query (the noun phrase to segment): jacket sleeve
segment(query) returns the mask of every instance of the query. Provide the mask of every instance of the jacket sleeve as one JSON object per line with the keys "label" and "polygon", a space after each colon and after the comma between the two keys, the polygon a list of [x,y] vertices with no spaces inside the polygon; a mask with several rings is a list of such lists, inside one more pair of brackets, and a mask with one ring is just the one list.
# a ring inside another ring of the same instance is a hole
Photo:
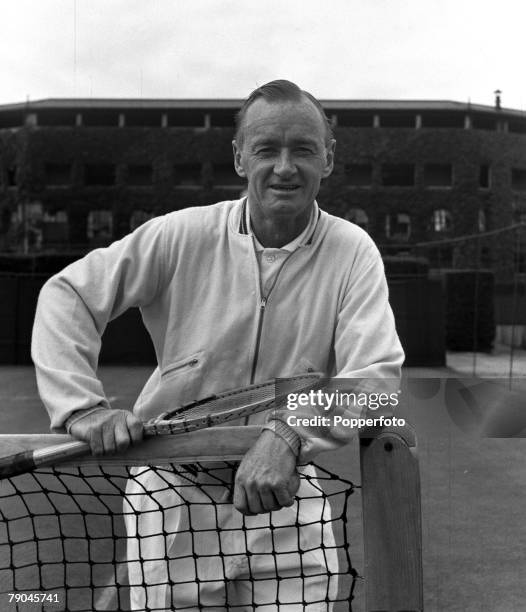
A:
{"label": "jacket sleeve", "polygon": [[96,373],[102,335],[108,323],[129,308],[145,306],[153,299],[158,291],[163,274],[164,230],[165,218],[161,217],[149,222],[107,248],[94,250],[82,259],[70,265],[47,281],[39,294],[32,336],[32,354],[40,396],[50,416],[52,430],[60,429],[72,412],[97,406],[110,407]]}
{"label": "jacket sleeve", "polygon": [[[398,391],[404,354],[395,327],[394,317],[388,301],[388,289],[382,260],[374,243],[367,237],[364,248],[351,267],[341,299],[334,332],[334,376],[337,380],[332,380],[325,391],[361,394],[383,393],[389,395]],[[334,416],[339,415],[344,418],[380,417],[381,410],[368,410],[366,405],[357,405],[348,401],[341,406],[328,408],[312,404],[298,408],[293,412],[287,409],[276,412],[267,426],[286,439],[290,446],[292,440],[283,435],[282,424],[277,429],[271,422],[276,419],[290,425],[289,416],[295,416],[294,426],[289,428],[300,437],[299,463],[311,461],[320,451],[333,450],[349,442],[358,433],[356,428],[343,426],[341,422],[334,424]],[[310,418],[314,416],[329,418],[328,425],[298,425],[297,418]]]}

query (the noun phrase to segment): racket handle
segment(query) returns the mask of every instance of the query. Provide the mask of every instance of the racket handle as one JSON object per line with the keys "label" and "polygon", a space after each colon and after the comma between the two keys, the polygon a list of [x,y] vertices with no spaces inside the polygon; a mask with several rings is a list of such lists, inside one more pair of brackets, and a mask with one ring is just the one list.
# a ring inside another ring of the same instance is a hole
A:
{"label": "racket handle", "polygon": [[32,470],[38,467],[44,467],[67,460],[83,456],[89,453],[90,449],[89,444],[79,441],[70,442],[41,449],[24,451],[16,454],[3,457],[0,458],[0,479],[14,476],[22,474]]}

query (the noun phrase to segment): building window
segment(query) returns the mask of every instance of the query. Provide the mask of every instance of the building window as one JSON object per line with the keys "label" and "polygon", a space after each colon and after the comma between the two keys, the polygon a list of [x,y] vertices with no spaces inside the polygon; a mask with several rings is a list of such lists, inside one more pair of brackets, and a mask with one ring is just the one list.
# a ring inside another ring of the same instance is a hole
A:
{"label": "building window", "polygon": [[210,119],[212,127],[221,127],[234,128],[235,121],[236,109],[232,108],[233,109],[220,109],[214,110],[210,112]]}
{"label": "building window", "polygon": [[71,164],[50,163],[46,163],[45,168],[45,178],[47,186],[55,187],[66,186],[70,184],[71,180]]}
{"label": "building window", "polygon": [[337,113],[337,125],[343,127],[373,127],[373,120],[374,114],[367,112],[360,112],[348,111],[342,110]]}
{"label": "building window", "polygon": [[474,114],[472,118],[472,126],[474,129],[489,130],[496,130],[496,121],[494,116],[485,114]]}
{"label": "building window", "polygon": [[345,167],[345,174],[347,183],[352,186],[363,187],[371,186],[372,182],[372,164],[347,164]]}
{"label": "building window", "polygon": [[76,112],[71,110],[62,109],[58,110],[44,110],[40,109],[38,115],[38,126],[53,126],[51,127],[60,126],[74,126],[76,121]]}
{"label": "building window", "polygon": [[481,165],[479,169],[479,187],[481,188],[488,189],[490,186],[490,167],[487,165]]}
{"label": "building window", "polygon": [[437,209],[433,211],[431,219],[431,226],[433,231],[439,233],[448,232],[452,229],[453,223],[452,216],[449,210],[443,209]]}
{"label": "building window", "polygon": [[82,113],[82,117],[83,125],[89,127],[117,127],[119,123],[119,112],[115,110],[97,109],[80,109],[77,111]]}
{"label": "building window", "polygon": [[140,210],[136,210],[131,213],[130,219],[130,231],[134,231],[135,229],[154,217],[154,213],[150,211]]}
{"label": "building window", "polygon": [[385,216],[385,234],[388,239],[404,242],[409,240],[411,232],[411,223],[409,215],[405,213],[390,213]]}
{"label": "building window", "polygon": [[35,201],[31,202],[27,202],[19,203],[16,210],[12,212],[11,221],[14,224],[19,223],[23,223],[24,219],[31,224],[38,224],[42,221],[43,211],[43,204],[39,201]]}
{"label": "building window", "polygon": [[436,112],[438,113],[429,112],[427,113],[422,113],[422,127],[427,128],[464,128],[464,114],[460,112]]}
{"label": "building window", "polygon": [[526,169],[513,168],[511,172],[511,185],[513,190],[518,191],[526,191]]}
{"label": "building window", "polygon": [[382,113],[380,116],[380,126],[388,128],[390,127],[397,128],[415,128],[416,122],[415,115],[413,114],[393,112],[394,113]]}
{"label": "building window", "polygon": [[52,212],[46,211],[43,216],[43,221],[49,223],[56,223],[58,224],[63,223],[67,223],[68,219],[66,211],[62,210]]}
{"label": "building window", "polygon": [[68,241],[69,233],[68,219],[67,212],[63,210],[58,210],[51,212],[48,211],[44,213],[42,221],[43,242],[48,244],[51,243],[63,243]]}
{"label": "building window", "polygon": [[128,184],[132,186],[150,186],[152,183],[152,167],[149,165],[128,165]]}
{"label": "building window", "polygon": [[201,171],[202,167],[201,164],[193,163],[174,164],[174,184],[181,186],[201,186]]}
{"label": "building window", "polygon": [[43,209],[42,201],[25,201],[17,204],[17,209],[12,211],[11,218],[11,226],[16,229],[23,241],[30,250],[40,250],[42,243],[42,239],[43,235],[42,231]]}
{"label": "building window", "polygon": [[423,178],[425,187],[451,187],[452,183],[452,166],[449,164],[424,164],[424,173]]}
{"label": "building window", "polygon": [[87,164],[85,167],[85,184],[89,186],[109,186],[115,184],[115,166],[110,164]]}
{"label": "building window", "polygon": [[168,117],[168,126],[173,127],[204,127],[204,110],[182,109],[178,109],[167,113]]}
{"label": "building window", "polygon": [[345,215],[345,219],[357,225],[366,231],[368,231],[368,227],[369,221],[368,216],[364,210],[360,208],[352,208],[347,211]]}
{"label": "building window", "polygon": [[92,241],[103,242],[112,238],[113,234],[113,216],[111,210],[93,210],[89,212],[87,223],[87,238]]}
{"label": "building window", "polygon": [[145,109],[127,109],[125,113],[125,125],[128,127],[161,127],[161,112],[157,110]]}
{"label": "building window", "polygon": [[244,184],[245,180],[236,173],[233,163],[221,164],[213,164],[213,175],[214,185],[219,186],[233,186],[237,187]]}
{"label": "building window", "polygon": [[410,164],[384,164],[382,167],[382,185],[387,186],[414,186],[414,165]]}
{"label": "building window", "polygon": [[5,128],[18,127],[24,124],[24,111],[2,111],[0,114],[0,129]]}

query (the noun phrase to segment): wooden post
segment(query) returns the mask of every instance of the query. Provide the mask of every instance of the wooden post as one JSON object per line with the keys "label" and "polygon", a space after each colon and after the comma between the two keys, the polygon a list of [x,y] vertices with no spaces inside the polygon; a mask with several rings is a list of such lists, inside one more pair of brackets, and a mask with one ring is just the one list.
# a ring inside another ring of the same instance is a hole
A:
{"label": "wooden post", "polygon": [[367,428],[360,433],[360,447],[365,563],[366,612],[423,612],[423,602],[420,480],[414,432],[406,426],[393,428]]}

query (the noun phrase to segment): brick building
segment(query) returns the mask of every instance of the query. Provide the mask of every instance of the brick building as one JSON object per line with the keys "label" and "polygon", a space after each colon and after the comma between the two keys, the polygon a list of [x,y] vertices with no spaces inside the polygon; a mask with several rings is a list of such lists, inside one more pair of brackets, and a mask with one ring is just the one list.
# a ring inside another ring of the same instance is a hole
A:
{"label": "brick building", "polygon": [[[152,216],[191,205],[202,205],[239,196],[244,182],[233,171],[231,147],[234,115],[241,100],[182,100],[56,99],[0,106],[0,251],[66,251],[82,252],[122,236]],[[414,244],[498,229],[526,219],[526,112],[501,108],[499,99],[494,107],[445,101],[327,101],[322,102],[335,128],[337,143],[337,163],[333,176],[323,184],[320,199],[324,208],[364,225],[385,253],[414,252]],[[497,267],[520,259],[524,272],[524,256],[518,253],[513,233],[484,243],[481,249],[484,266]],[[470,250],[445,243],[443,247],[423,252],[442,267],[470,261]]]}

